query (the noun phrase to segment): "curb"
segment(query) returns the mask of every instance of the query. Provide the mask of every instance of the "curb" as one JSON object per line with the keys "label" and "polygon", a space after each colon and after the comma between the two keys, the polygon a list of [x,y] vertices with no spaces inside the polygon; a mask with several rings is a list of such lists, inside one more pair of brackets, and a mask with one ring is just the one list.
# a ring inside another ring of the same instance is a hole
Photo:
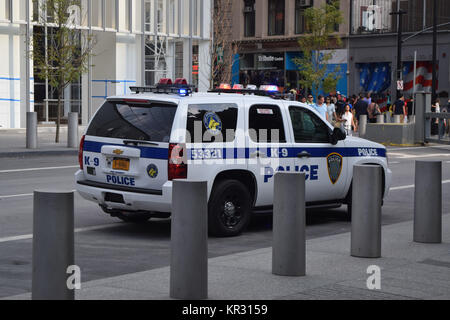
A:
{"label": "curb", "polygon": [[78,154],[78,150],[76,149],[69,149],[65,150],[35,150],[11,152],[0,152],[0,158],[22,158],[38,156],[42,157],[47,156],[56,156],[60,155],[67,156],[77,156]]}

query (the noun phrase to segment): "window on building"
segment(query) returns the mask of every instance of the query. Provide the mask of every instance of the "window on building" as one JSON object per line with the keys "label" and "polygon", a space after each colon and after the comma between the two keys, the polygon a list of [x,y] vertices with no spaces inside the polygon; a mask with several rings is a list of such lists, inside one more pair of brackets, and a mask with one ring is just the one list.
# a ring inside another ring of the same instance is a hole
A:
{"label": "window on building", "polygon": [[249,134],[252,141],[260,143],[274,143],[279,142],[281,143],[286,142],[285,133],[282,115],[279,107],[274,105],[253,105],[249,111]]}
{"label": "window on building", "polygon": [[118,9],[119,17],[119,30],[123,30],[125,31],[129,30],[129,21],[130,5],[129,0],[119,0],[119,5]]}
{"label": "window on building", "polygon": [[157,19],[158,33],[166,33],[167,29],[166,18],[166,1],[162,0],[157,0]]}
{"label": "window on building", "polygon": [[269,0],[268,3],[268,35],[284,35],[285,25],[285,0]]}
{"label": "window on building", "polygon": [[9,4],[10,6],[9,0],[0,0],[0,20],[9,20],[10,18],[10,9]]}
{"label": "window on building", "polygon": [[295,33],[297,34],[301,34],[306,32],[305,10],[313,5],[313,0],[296,0],[295,3]]}
{"label": "window on building", "polygon": [[92,26],[95,27],[102,28],[103,26],[103,11],[102,0],[92,0],[92,14],[91,12],[92,18]]}
{"label": "window on building", "polygon": [[[330,5],[335,4],[338,9],[340,9],[340,2],[335,2],[335,0],[328,0],[326,1],[328,5]],[[332,29],[333,32],[339,32],[339,26],[340,28],[339,24],[335,23]]]}
{"label": "window on building", "polygon": [[114,1],[105,1],[105,21],[106,25],[105,26],[106,28],[115,29],[116,27],[116,5],[115,7],[116,2]]}
{"label": "window on building", "polygon": [[255,0],[244,0],[244,36],[247,37],[254,37],[255,35]]}
{"label": "window on building", "polygon": [[145,4],[145,31],[148,32],[153,32],[153,15],[152,17],[153,9],[153,5],[154,1],[150,0],[146,0],[144,6]]}
{"label": "window on building", "polygon": [[177,34],[178,32],[178,0],[168,0],[168,20],[169,18],[168,25],[168,29],[169,27],[168,33],[173,34]]}
{"label": "window on building", "polygon": [[13,19],[14,21],[18,21],[25,22],[26,20],[26,1],[28,0],[14,0],[12,1],[13,7],[13,12],[14,16]]}

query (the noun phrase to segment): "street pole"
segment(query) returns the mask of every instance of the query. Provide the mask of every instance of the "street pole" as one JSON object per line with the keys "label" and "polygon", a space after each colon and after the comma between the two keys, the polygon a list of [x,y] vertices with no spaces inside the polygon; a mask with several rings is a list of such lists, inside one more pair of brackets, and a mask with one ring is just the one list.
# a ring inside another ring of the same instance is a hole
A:
{"label": "street pole", "polygon": [[433,104],[436,98],[436,92],[437,76],[436,72],[437,56],[437,0],[433,0],[433,38],[432,59],[433,63],[432,68],[432,102]]}
{"label": "street pole", "polygon": [[[403,26],[402,18],[405,13],[406,15],[406,12],[401,10],[400,11],[398,6],[398,10],[394,12],[391,12],[390,15],[397,15],[398,17],[398,25],[397,46],[397,72],[396,77],[398,82],[402,80],[402,24]],[[396,98],[398,100],[401,94],[400,90],[397,89]]]}

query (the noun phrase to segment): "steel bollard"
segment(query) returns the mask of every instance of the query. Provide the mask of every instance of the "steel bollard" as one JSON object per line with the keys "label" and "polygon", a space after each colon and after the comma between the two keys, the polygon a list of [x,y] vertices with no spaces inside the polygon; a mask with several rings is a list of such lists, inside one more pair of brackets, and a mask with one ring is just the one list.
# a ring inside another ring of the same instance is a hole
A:
{"label": "steel bollard", "polygon": [[401,123],[401,115],[394,115],[394,123],[399,124],[397,123]]}
{"label": "steel bollard", "polygon": [[360,115],[359,120],[359,137],[364,137],[366,135],[367,119],[367,115]]}
{"label": "steel bollard", "polygon": [[26,148],[29,149],[36,149],[37,147],[37,113],[35,112],[27,112],[26,119]]}
{"label": "steel bollard", "polygon": [[351,256],[357,257],[376,258],[381,257],[381,227],[382,179],[382,167],[377,165],[354,165],[353,170],[352,209],[351,242]]}
{"label": "steel bollard", "polygon": [[272,273],[276,275],[287,276],[305,276],[306,272],[306,258],[305,205],[305,173],[294,173],[280,172],[275,175],[274,182],[273,232],[272,269]]}
{"label": "steel bollard", "polygon": [[442,243],[442,161],[416,161],[415,170],[414,214],[414,242],[429,243]]}
{"label": "steel bollard", "polygon": [[67,271],[68,267],[74,265],[74,192],[42,191],[34,191],[33,252],[32,279],[32,300],[74,300],[75,296],[74,290],[68,288],[67,284],[68,276]]}
{"label": "steel bollard", "polygon": [[78,134],[78,130],[79,120],[78,113],[74,112],[70,112],[69,114],[68,112],[68,137],[67,144],[68,148],[77,148],[79,143]]}
{"label": "steel bollard", "polygon": [[377,123],[380,124],[384,124],[384,115],[377,115]]}
{"label": "steel bollard", "polygon": [[200,181],[173,180],[172,202],[171,245],[170,286],[170,297],[176,299],[193,300],[208,299],[208,274],[207,259],[208,249],[207,242],[208,238],[207,211],[207,181]]}

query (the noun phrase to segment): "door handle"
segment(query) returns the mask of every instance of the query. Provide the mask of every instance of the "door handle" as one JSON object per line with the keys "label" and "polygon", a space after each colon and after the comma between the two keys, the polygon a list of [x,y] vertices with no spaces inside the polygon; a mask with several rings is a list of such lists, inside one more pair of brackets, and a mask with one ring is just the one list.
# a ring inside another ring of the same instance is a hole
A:
{"label": "door handle", "polygon": [[311,154],[309,152],[305,151],[302,152],[297,154],[297,157],[300,158],[307,158],[311,157]]}
{"label": "door handle", "polygon": [[256,151],[250,154],[251,159],[252,158],[266,158],[266,154],[264,152],[258,151]]}

